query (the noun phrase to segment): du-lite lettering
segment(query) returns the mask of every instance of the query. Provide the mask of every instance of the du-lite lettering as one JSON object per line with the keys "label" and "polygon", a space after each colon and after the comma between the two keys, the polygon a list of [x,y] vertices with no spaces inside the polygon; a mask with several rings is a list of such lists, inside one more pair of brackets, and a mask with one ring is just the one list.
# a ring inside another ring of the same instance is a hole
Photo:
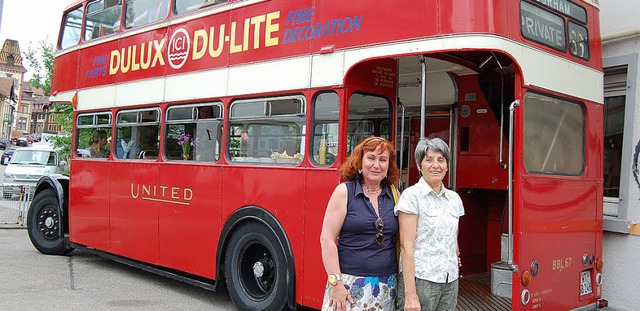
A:
{"label": "du-lite lettering", "polygon": [[[261,46],[261,42],[264,42],[262,46],[266,47],[278,45],[279,41],[279,37],[274,37],[274,33],[279,30],[279,24],[276,22],[280,15],[279,11],[259,15],[244,19],[242,22],[231,21],[229,28],[226,24],[222,24],[217,27],[213,26],[208,29],[204,29],[196,30],[193,35],[193,43],[192,60],[197,60],[207,55],[212,58],[217,58],[222,54],[228,42],[229,53],[233,54],[251,49],[259,49]],[[225,34],[227,29],[229,29],[229,33]]]}

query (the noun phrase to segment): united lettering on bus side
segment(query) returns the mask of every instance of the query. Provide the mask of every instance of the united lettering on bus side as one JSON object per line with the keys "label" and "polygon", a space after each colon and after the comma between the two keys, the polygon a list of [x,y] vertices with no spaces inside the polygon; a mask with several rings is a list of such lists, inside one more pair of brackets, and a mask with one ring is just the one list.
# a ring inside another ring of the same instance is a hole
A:
{"label": "united lettering on bus side", "polygon": [[164,185],[138,184],[132,182],[130,185],[130,194],[133,199],[140,199],[185,205],[189,205],[189,201],[193,200],[193,190],[189,188],[185,187],[168,186]]}

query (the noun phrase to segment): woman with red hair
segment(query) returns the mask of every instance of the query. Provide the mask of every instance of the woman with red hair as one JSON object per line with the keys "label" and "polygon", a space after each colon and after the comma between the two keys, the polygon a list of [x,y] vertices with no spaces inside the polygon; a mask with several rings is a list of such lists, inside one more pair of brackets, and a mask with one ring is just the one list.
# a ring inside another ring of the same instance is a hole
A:
{"label": "woman with red hair", "polygon": [[325,213],[321,236],[321,244],[323,261],[328,277],[322,310],[361,310],[373,308],[392,311],[394,305],[397,264],[395,244],[395,237],[398,231],[398,222],[394,212],[395,203],[392,185],[399,181],[399,170],[396,164],[396,152],[394,146],[382,137],[369,137],[355,147],[352,153],[341,168],[341,173],[346,182],[339,184],[335,189],[330,199]]}

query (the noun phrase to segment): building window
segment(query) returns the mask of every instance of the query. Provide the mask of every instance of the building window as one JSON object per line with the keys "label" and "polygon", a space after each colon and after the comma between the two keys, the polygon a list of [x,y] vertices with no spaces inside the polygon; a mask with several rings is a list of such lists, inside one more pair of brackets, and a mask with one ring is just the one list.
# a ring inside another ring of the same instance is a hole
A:
{"label": "building window", "polygon": [[[632,174],[635,145],[632,137],[634,120],[636,82],[637,72],[637,54],[604,59],[604,170],[603,174],[604,182],[604,230],[625,233],[629,232],[627,217],[630,199],[629,194],[633,181],[633,176],[638,178],[637,174]],[[636,180],[640,185],[640,181]]]}
{"label": "building window", "polygon": [[[627,66],[618,66],[620,67],[607,68],[605,74],[604,124],[604,196],[617,199],[620,191],[620,180],[624,123],[627,79]],[[616,217],[616,211],[605,211],[612,215]]]}

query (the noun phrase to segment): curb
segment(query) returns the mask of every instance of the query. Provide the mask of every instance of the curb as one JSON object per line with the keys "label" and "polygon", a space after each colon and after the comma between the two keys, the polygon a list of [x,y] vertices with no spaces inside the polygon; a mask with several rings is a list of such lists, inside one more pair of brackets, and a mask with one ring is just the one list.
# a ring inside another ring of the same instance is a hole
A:
{"label": "curb", "polygon": [[24,229],[28,228],[26,226],[22,226],[17,224],[0,224],[0,230],[9,229]]}

